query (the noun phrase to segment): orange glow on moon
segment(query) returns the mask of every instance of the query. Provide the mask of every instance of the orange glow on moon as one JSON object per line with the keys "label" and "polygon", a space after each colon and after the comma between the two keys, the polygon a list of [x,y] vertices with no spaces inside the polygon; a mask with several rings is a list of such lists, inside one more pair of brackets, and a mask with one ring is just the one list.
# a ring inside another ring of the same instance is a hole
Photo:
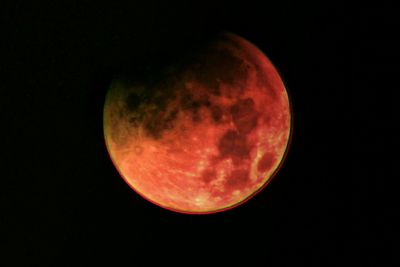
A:
{"label": "orange glow on moon", "polygon": [[286,155],[291,135],[291,109],[288,94],[278,73],[267,57],[255,46],[237,35],[226,34],[199,57],[194,57],[191,64],[150,88],[146,85],[128,85],[117,81],[112,84],[107,95],[104,110],[104,134],[108,151],[114,164],[125,181],[141,196],[157,205],[170,210],[183,213],[203,214],[223,211],[243,203],[266,186],[278,169]]}

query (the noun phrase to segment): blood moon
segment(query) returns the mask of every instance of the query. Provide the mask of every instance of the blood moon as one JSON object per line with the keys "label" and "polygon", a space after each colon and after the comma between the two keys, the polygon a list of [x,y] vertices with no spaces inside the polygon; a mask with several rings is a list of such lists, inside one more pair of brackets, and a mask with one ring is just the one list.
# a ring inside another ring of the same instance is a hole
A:
{"label": "blood moon", "polygon": [[130,83],[122,81],[113,82],[107,94],[104,109],[104,135],[108,151],[114,164],[125,181],[138,193],[146,199],[157,205],[175,212],[201,214],[219,212],[236,206],[248,199],[265,186],[278,169],[285,156],[291,134],[291,109],[287,92],[277,71],[265,55],[255,46],[237,35],[225,33],[214,42],[195,54],[188,56],[185,61],[170,68],[151,82]]}

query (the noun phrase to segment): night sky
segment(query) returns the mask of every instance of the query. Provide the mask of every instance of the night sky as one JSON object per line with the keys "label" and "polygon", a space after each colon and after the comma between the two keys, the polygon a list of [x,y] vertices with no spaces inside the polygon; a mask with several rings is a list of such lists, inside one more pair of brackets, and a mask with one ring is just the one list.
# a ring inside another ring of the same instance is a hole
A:
{"label": "night sky", "polygon": [[[349,7],[336,1],[329,4],[306,4],[301,1],[278,1],[256,5],[245,1],[207,4],[203,2],[174,5],[167,1],[163,3],[130,1],[130,5],[95,3],[91,5],[78,1],[59,2],[9,1],[0,7],[0,75],[2,131],[7,137],[2,139],[4,155],[0,185],[0,266],[90,266],[108,262],[110,266],[147,266],[161,259],[164,265],[182,262],[190,266],[197,262],[211,263],[213,258],[233,263],[240,259],[257,266],[343,266],[345,257],[355,266],[392,266],[395,259],[393,218],[398,211],[389,184],[389,177],[394,169],[394,159],[384,157],[383,149],[392,141],[387,132],[395,132],[398,128],[393,117],[394,98],[391,83],[398,65],[398,23],[395,19],[396,10],[390,5]],[[272,182],[260,193],[243,205],[225,212],[206,216],[180,214],[165,210],[141,198],[121,178],[112,163],[106,150],[102,129],[102,112],[105,94],[111,80],[116,77],[149,77],[197,45],[220,31],[229,31],[244,37],[262,50],[271,60],[281,74],[290,95],[293,106],[293,139],[285,163]]]}

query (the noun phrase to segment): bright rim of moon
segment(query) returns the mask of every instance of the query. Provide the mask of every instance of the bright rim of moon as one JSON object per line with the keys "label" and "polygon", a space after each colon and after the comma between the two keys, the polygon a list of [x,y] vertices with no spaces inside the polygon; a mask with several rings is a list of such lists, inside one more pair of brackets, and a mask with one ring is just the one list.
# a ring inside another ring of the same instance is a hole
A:
{"label": "bright rim of moon", "polygon": [[266,186],[284,160],[291,136],[291,109],[288,94],[276,69],[265,55],[255,46],[239,36],[227,33],[212,45],[198,55],[194,55],[189,64],[166,73],[165,79],[151,84],[130,84],[119,81],[113,82],[106,97],[104,109],[104,135],[108,151],[113,162],[122,177],[132,189],[146,199],[159,206],[177,212],[199,214],[220,212],[237,206],[243,203]]}

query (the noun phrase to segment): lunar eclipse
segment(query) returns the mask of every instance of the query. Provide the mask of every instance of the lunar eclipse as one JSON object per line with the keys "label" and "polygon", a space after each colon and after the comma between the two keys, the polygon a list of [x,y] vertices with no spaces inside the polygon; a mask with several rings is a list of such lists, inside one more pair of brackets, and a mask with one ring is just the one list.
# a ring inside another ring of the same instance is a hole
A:
{"label": "lunar eclipse", "polygon": [[220,212],[240,205],[265,187],[278,170],[286,155],[291,135],[291,108],[288,94],[279,74],[271,62],[257,47],[241,37],[226,32],[209,45],[168,68],[151,83],[129,82],[118,80],[113,81],[107,94],[104,107],[104,135],[108,151],[113,162],[122,177],[130,187],[144,198],[161,207],[177,212],[199,214]]}

